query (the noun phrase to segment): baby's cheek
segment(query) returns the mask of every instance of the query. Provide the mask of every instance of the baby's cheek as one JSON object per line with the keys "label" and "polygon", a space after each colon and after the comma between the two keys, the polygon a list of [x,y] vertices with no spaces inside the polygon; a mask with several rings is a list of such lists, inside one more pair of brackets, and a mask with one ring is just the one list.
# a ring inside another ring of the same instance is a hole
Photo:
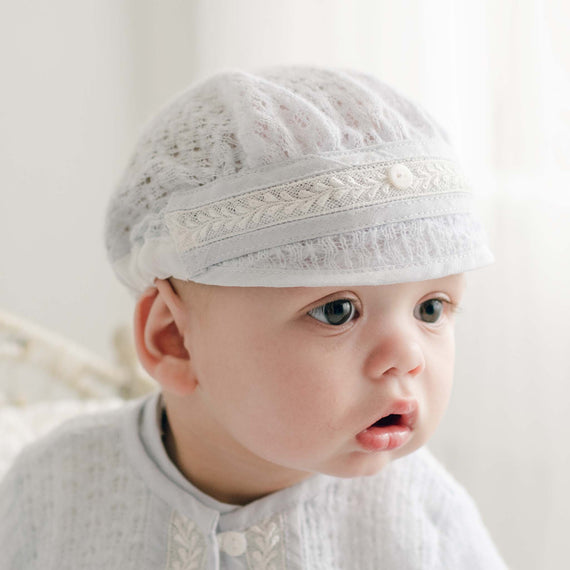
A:
{"label": "baby's cheek", "polygon": [[434,431],[439,424],[448,406],[451,395],[453,380],[453,361],[449,359],[443,359],[440,364],[430,375],[426,381],[425,388],[425,397],[426,403],[425,407],[427,418],[426,416],[429,432]]}
{"label": "baby's cheek", "polygon": [[240,350],[232,351],[231,358],[226,358],[223,365],[229,374],[233,374],[231,395],[227,400],[230,405],[233,398],[240,413],[233,409],[228,412],[233,416],[232,423],[239,431],[239,436],[243,443],[269,460],[294,460],[317,453],[323,448],[323,442],[328,442],[346,416],[346,409],[351,407],[352,379],[350,372],[331,356],[323,359],[323,351],[305,343],[302,347],[295,343],[286,343],[283,338],[278,346],[258,338],[255,343],[249,342],[247,356]]}
{"label": "baby's cheek", "polygon": [[250,437],[265,451],[274,455],[267,459],[282,460],[313,454],[318,451],[323,441],[329,436],[333,418],[337,411],[333,396],[325,390],[317,390],[317,384],[291,381],[283,377],[275,380],[275,384],[261,389],[259,394],[249,396],[255,409],[249,416]]}

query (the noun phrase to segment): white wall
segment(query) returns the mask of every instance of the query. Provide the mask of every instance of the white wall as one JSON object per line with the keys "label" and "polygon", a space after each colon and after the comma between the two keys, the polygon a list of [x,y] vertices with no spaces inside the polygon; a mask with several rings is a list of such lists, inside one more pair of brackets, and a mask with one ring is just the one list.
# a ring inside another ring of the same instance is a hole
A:
{"label": "white wall", "polygon": [[115,283],[105,257],[102,235],[102,221],[107,199],[130,151],[129,146],[134,138],[132,44],[127,6],[113,0],[87,1],[55,0],[51,2],[28,1],[5,3],[0,18],[0,67],[2,71],[0,97],[0,170],[2,177],[0,200],[0,310],[10,311],[72,338],[107,357],[112,357],[109,328],[128,318],[130,300]]}

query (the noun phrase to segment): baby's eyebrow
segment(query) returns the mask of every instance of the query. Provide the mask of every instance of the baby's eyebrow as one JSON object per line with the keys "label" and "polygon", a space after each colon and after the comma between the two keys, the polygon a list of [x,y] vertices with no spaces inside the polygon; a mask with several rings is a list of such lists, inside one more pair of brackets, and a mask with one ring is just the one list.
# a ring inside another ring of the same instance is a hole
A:
{"label": "baby's eyebrow", "polygon": [[311,293],[301,294],[299,296],[295,301],[299,308],[298,307],[299,312],[305,312],[316,306],[329,302],[336,299],[342,298],[343,291],[348,296],[348,290],[341,288],[333,289],[324,290],[319,293],[315,292]]}
{"label": "baby's eyebrow", "polygon": [[340,287],[342,288],[329,289],[320,293],[322,294],[314,295],[313,298],[317,301],[322,300],[326,301],[329,298],[334,296],[346,294],[348,296],[354,296],[354,294],[351,295],[348,289]]}

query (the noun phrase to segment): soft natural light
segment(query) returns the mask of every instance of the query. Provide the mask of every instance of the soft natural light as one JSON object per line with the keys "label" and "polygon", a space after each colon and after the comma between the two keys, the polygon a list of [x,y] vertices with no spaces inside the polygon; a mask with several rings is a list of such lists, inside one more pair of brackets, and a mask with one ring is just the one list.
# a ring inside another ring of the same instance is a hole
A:
{"label": "soft natural light", "polygon": [[13,2],[0,19],[0,64],[3,80],[0,120],[0,167],[3,177],[0,210],[2,269],[0,273],[0,311],[26,318],[93,351],[107,361],[114,359],[112,331],[131,322],[133,302],[113,276],[103,249],[103,222],[106,204],[144,122],[167,100],[190,83],[225,68],[253,69],[277,63],[309,63],[358,68],[375,74],[427,108],[448,131],[472,185],[497,263],[470,275],[464,310],[458,318],[456,381],[451,406],[430,447],[475,498],[490,531],[508,565],[519,570],[553,569],[567,566],[567,534],[570,527],[570,431],[566,423],[570,413],[570,294],[570,4],[562,0],[458,0],[351,0],[291,0],[284,2],[215,0],[139,2],[53,0],[49,4]]}

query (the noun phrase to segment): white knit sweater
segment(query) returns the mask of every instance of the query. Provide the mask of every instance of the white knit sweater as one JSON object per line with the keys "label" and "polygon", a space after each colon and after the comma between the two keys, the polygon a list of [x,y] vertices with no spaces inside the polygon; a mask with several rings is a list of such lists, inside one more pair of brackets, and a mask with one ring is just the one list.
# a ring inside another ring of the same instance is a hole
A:
{"label": "white knit sweater", "polygon": [[485,529],[470,497],[425,449],[393,462],[375,476],[349,479],[319,475],[244,506],[223,504],[202,493],[187,481],[170,461],[162,445],[160,425],[161,397],[157,393],[128,404],[126,408],[73,419],[24,450],[0,485],[0,570],[110,570],[273,569],[345,570],[470,569],[492,570],[505,568]]}

